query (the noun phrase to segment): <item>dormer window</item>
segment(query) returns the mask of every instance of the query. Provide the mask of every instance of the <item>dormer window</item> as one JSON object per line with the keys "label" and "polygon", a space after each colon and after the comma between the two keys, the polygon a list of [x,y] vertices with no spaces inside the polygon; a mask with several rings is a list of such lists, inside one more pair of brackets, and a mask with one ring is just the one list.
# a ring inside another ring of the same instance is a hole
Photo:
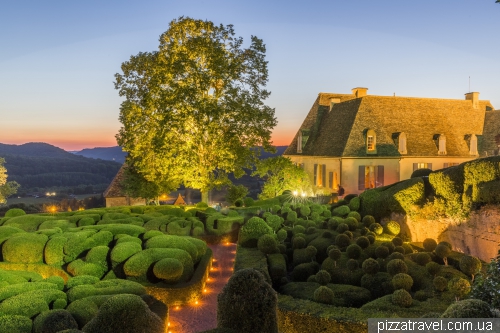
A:
{"label": "dormer window", "polygon": [[330,98],[330,104],[329,111],[331,111],[333,109],[334,105],[340,103],[340,98]]}
{"label": "dormer window", "polygon": [[476,156],[478,155],[477,142],[477,137],[475,134],[471,134],[469,138],[469,149],[470,155]]}
{"label": "dormer window", "polygon": [[376,146],[376,135],[374,130],[370,129],[366,132],[366,153],[369,154],[375,154],[377,153]]}
{"label": "dormer window", "polygon": [[440,134],[438,140],[438,147],[439,149],[438,154],[441,155],[445,155],[447,154],[446,149],[446,137],[442,134]]}
{"label": "dormer window", "polygon": [[299,130],[299,132],[297,138],[297,153],[302,153],[302,131]]}
{"label": "dormer window", "polygon": [[407,154],[407,141],[406,134],[403,132],[399,134],[398,141],[398,150],[400,154]]}

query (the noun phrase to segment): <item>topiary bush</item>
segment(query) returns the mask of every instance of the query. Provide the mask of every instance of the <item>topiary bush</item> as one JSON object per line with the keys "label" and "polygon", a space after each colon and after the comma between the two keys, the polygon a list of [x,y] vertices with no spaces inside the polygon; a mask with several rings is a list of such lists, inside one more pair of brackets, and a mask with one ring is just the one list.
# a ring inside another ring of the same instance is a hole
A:
{"label": "topiary bush", "polygon": [[424,249],[428,252],[433,252],[435,249],[437,245],[437,243],[434,239],[428,238],[423,241],[423,245]]}
{"label": "topiary bush", "polygon": [[426,266],[427,264],[428,263],[432,261],[432,259],[428,252],[421,252],[419,253],[418,253],[414,256],[415,262],[421,266]]}
{"label": "topiary bush", "polygon": [[362,218],[362,222],[365,227],[369,228],[371,225],[372,224],[376,222],[374,217],[370,215],[366,215]]}
{"label": "topiary bush", "polygon": [[320,284],[320,285],[325,286],[331,281],[331,275],[325,270],[319,270],[317,274],[316,272],[315,279],[315,281]]}
{"label": "topiary bush", "polygon": [[34,333],[56,333],[65,330],[78,329],[78,324],[71,314],[67,310],[61,309],[57,309],[59,310],[46,311],[39,314],[35,319],[33,323],[34,329]]}
{"label": "topiary bush", "polygon": [[34,263],[42,263],[45,245],[49,239],[46,235],[29,233],[19,233],[11,236],[2,246],[2,253],[4,261],[15,263],[31,264]]}
{"label": "topiary bush", "polygon": [[347,269],[352,272],[358,269],[359,267],[359,262],[355,259],[349,259],[346,264]]}
{"label": "topiary bush", "polygon": [[[233,274],[217,298],[218,302],[217,313],[217,327],[232,329],[242,333],[252,333],[256,332],[267,333],[278,333],[277,314],[277,294],[265,280],[264,276],[259,272],[253,269],[242,269]],[[259,317],[259,321],[254,319]]]}
{"label": "topiary bush", "polygon": [[331,289],[326,286],[321,286],[315,290],[314,293],[313,298],[315,302],[327,304],[332,304],[334,299],[334,293]]}
{"label": "topiary bush", "polygon": [[5,217],[14,217],[26,215],[26,212],[23,210],[19,208],[12,208],[6,211],[8,212],[5,213]]}
{"label": "topiary bush", "polygon": [[388,257],[390,253],[389,249],[385,246],[381,245],[375,248],[375,254],[377,257],[378,258],[384,259]]}
{"label": "topiary bush", "polygon": [[351,240],[348,235],[343,234],[339,234],[335,239],[335,244],[340,248],[345,248],[349,246],[351,241]]}
{"label": "topiary bush", "polygon": [[258,240],[257,247],[260,251],[267,255],[268,254],[280,253],[277,247],[278,244],[274,235],[267,234],[263,234],[265,235],[260,236]]}
{"label": "topiary bush", "polygon": [[406,273],[408,272],[408,268],[404,260],[398,259],[393,259],[388,262],[386,268],[387,272],[392,276],[393,276],[400,273]]}
{"label": "topiary bush", "polygon": [[389,235],[398,235],[400,232],[400,225],[397,221],[393,221],[391,220],[386,224],[385,229]]}
{"label": "topiary bush", "polygon": [[332,210],[332,215],[337,216],[343,217],[348,215],[350,211],[349,207],[347,205],[344,205],[337,207]]}
{"label": "topiary bush", "polygon": [[358,225],[358,220],[356,218],[352,217],[348,217],[345,219],[345,223],[347,224],[350,231],[355,231],[357,229]]}
{"label": "topiary bush", "polygon": [[346,249],[346,253],[349,259],[356,259],[360,258],[361,254],[362,254],[363,250],[359,245],[355,244],[350,244]]}
{"label": "topiary bush", "polygon": [[162,279],[166,283],[172,284],[178,282],[181,280],[184,268],[182,264],[178,259],[172,258],[164,258],[166,259],[161,259],[154,264],[153,269],[154,274],[158,279]]}
{"label": "topiary bush", "polygon": [[468,299],[466,300],[462,300],[451,304],[441,316],[441,318],[497,318],[494,312],[489,304],[481,300],[475,299]]}
{"label": "topiary bush", "polygon": [[358,211],[360,207],[360,198],[356,196],[350,199],[349,202],[348,206],[351,211]]}
{"label": "topiary bush", "polygon": [[138,252],[142,251],[142,245],[134,242],[126,242],[124,243],[120,243],[114,246],[110,253],[110,256],[112,267],[113,268],[117,267],[120,264],[125,262],[129,258]]}
{"label": "topiary bush", "polygon": [[392,283],[394,290],[403,289],[410,291],[412,286],[413,286],[413,280],[411,276],[405,273],[398,273],[392,277]]}
{"label": "topiary bush", "polygon": [[393,304],[402,307],[406,308],[411,306],[413,302],[413,300],[410,294],[407,290],[401,289],[397,289],[392,295],[391,300]]}
{"label": "topiary bush", "polygon": [[470,292],[471,288],[470,282],[465,279],[455,277],[448,282],[448,290],[452,292],[454,294],[457,301],[465,296]]}
{"label": "topiary bush", "polygon": [[0,332],[19,333],[31,333],[33,324],[30,318],[25,316],[17,315],[2,315],[0,318]]}
{"label": "topiary bush", "polygon": [[365,260],[364,260],[362,264],[362,269],[366,274],[370,274],[373,275],[377,273],[379,271],[380,267],[379,263],[374,259],[373,258],[369,258]]}
{"label": "topiary bush", "polygon": [[361,236],[356,239],[356,244],[362,248],[362,249],[366,249],[370,244],[370,242],[368,238],[364,236]]}
{"label": "topiary bush", "polygon": [[474,280],[475,275],[480,271],[482,266],[481,262],[477,257],[466,255],[465,255],[460,258],[459,265],[461,271],[465,274],[472,277],[472,283]]}
{"label": "topiary bush", "polygon": [[370,230],[371,231],[377,235],[381,235],[383,232],[383,227],[378,223],[372,223],[369,228]]}
{"label": "topiary bush", "polygon": [[440,271],[441,267],[442,266],[433,261],[430,262],[426,264],[426,269],[429,274],[433,276],[434,276]]}
{"label": "topiary bush", "polygon": [[445,278],[441,276],[436,276],[433,280],[433,285],[435,289],[436,290],[441,292],[445,290],[446,289],[448,284],[448,280]]}
{"label": "topiary bush", "polygon": [[165,330],[165,323],[153,312],[149,308],[146,303],[142,300],[140,296],[134,295],[124,294],[114,296],[105,301],[99,309],[96,316],[83,327],[83,331],[87,333],[116,333],[114,332],[127,333],[145,332],[152,333],[163,333]]}
{"label": "topiary bush", "polygon": [[267,234],[272,234],[273,232],[271,228],[267,224],[264,220],[258,217],[251,217],[241,228],[239,234],[238,242],[241,246],[246,247],[256,247],[258,240],[262,235]]}
{"label": "topiary bush", "polygon": [[434,251],[435,251],[436,255],[442,259],[446,266],[448,265],[447,257],[451,254],[451,247],[444,243],[439,243],[436,247]]}

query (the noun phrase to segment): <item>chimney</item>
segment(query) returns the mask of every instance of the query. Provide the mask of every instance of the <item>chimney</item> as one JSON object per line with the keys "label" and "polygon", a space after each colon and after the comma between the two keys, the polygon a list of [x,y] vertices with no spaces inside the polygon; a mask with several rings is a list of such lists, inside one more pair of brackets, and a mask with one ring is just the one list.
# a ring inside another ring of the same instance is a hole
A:
{"label": "chimney", "polygon": [[472,101],[472,105],[474,109],[478,109],[479,107],[479,92],[470,92],[465,94],[465,98],[466,100],[470,100]]}
{"label": "chimney", "polygon": [[352,89],[352,94],[355,95],[356,98],[362,97],[367,95],[367,92],[368,88],[358,87]]}

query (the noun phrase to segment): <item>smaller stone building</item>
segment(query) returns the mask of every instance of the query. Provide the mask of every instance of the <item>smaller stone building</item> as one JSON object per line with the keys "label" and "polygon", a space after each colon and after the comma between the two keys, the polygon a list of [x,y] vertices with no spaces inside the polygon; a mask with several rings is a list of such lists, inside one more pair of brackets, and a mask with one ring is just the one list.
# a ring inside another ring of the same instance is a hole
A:
{"label": "smaller stone building", "polygon": [[146,199],[142,198],[133,198],[128,196],[124,194],[123,188],[121,184],[124,176],[124,165],[122,165],[118,172],[104,193],[105,203],[106,201],[106,207],[123,206],[146,205]]}

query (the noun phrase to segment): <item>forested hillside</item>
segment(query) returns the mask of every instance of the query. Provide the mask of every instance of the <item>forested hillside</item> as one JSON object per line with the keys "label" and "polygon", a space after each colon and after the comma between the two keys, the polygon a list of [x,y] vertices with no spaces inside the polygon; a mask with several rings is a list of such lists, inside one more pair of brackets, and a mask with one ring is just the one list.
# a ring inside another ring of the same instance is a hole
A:
{"label": "forested hillside", "polygon": [[28,143],[21,145],[12,145],[0,144],[0,156],[4,158],[9,180],[17,181],[22,186],[21,191],[42,191],[47,188],[65,188],[86,187],[90,185],[99,188],[107,186],[115,175],[120,167],[120,163],[88,158],[72,154],[54,146],[44,143]]}

